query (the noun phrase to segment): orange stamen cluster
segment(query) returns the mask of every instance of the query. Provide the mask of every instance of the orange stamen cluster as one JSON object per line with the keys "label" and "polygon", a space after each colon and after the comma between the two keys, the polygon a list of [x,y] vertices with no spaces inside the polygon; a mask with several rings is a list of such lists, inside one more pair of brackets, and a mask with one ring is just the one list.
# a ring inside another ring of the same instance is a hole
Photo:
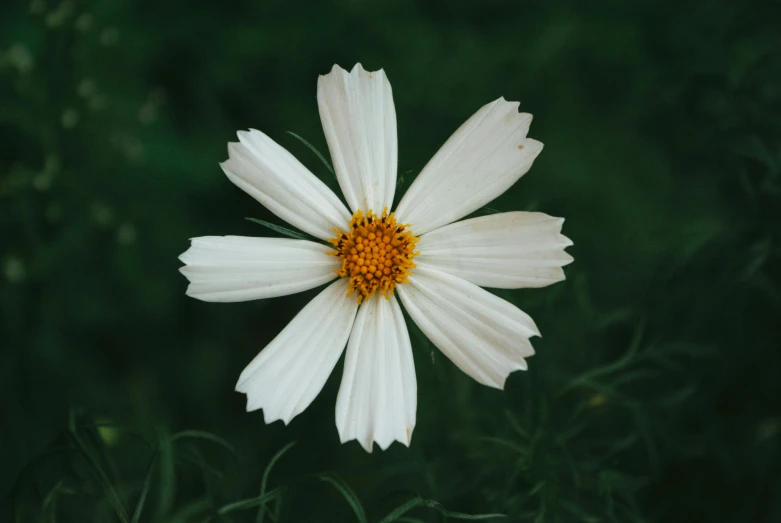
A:
{"label": "orange stamen cluster", "polygon": [[342,259],[342,267],[336,271],[339,276],[350,278],[348,296],[356,292],[359,303],[378,292],[387,298],[392,296],[396,285],[406,282],[412,269],[416,265],[411,261],[418,253],[413,250],[418,240],[404,225],[397,224],[393,213],[388,214],[386,209],[380,217],[369,211],[365,216],[360,209],[353,216],[350,223],[350,230],[346,232],[335,229],[337,236],[329,241],[336,247],[334,253]]}

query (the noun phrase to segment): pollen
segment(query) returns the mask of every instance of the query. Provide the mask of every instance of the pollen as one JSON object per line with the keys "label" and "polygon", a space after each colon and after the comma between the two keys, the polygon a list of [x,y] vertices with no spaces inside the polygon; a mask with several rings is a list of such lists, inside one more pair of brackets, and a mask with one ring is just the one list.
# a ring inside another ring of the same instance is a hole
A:
{"label": "pollen", "polygon": [[351,218],[349,231],[335,230],[336,236],[329,241],[335,248],[333,254],[339,256],[342,262],[341,267],[336,271],[339,276],[349,278],[348,295],[356,295],[359,303],[379,293],[388,299],[393,295],[396,285],[405,283],[415,265],[412,260],[417,254],[415,247],[418,240],[404,224],[398,224],[393,213],[388,214],[386,208],[380,217],[369,211],[365,214],[360,209]]}

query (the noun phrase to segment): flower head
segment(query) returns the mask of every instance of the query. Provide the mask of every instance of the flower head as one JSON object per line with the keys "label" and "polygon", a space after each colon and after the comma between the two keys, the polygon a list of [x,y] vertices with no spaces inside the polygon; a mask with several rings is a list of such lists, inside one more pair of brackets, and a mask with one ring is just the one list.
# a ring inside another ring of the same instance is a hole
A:
{"label": "flower head", "polygon": [[485,385],[501,389],[511,371],[527,368],[525,359],[535,353],[528,339],[540,334],[531,318],[512,304],[481,288],[542,287],[564,279],[562,267],[573,260],[563,249],[573,243],[561,234],[562,219],[535,212],[507,212],[458,221],[499,196],[528,171],[543,145],[527,136],[532,115],[518,112],[518,103],[499,99],[481,108],[452,135],[417,177],[392,213],[396,185],[397,155],[396,117],[390,85],[383,71],[367,72],[358,64],[350,73],[336,66],[318,81],[318,107],[338,181],[349,208],[321,181],[288,152],[260,131],[238,132],[239,142],[228,145],[229,159],[221,165],[229,179],[280,218],[325,243],[304,240],[226,236],[193,238],[191,247],[180,258],[185,265],[181,270],[190,281],[187,294],[205,301],[242,301],[288,295],[335,281],[318,294],[242,372],[235,389],[247,395],[247,411],[262,409],[266,423],[281,420],[286,423],[306,408],[320,391],[347,346],[347,350],[336,408],[336,423],[342,442],[357,439],[369,453],[375,441],[383,450],[396,440],[408,446],[415,424],[417,387],[410,340],[398,298],[425,336],[465,373]]}
{"label": "flower head", "polygon": [[349,231],[336,231],[337,235],[329,241],[335,246],[334,254],[340,257],[342,264],[337,273],[340,277],[349,278],[349,295],[355,293],[359,303],[374,296],[378,292],[387,299],[391,297],[397,284],[407,283],[411,268],[415,267],[412,259],[418,254],[415,249],[418,238],[412,235],[406,225],[397,223],[394,214],[389,215],[385,210],[379,217],[369,210],[365,216],[362,210],[358,210],[350,221]]}

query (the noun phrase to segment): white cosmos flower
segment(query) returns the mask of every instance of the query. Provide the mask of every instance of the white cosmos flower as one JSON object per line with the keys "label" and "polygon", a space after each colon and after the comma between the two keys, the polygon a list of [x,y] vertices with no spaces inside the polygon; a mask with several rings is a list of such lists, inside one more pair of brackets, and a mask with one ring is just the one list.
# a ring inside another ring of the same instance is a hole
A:
{"label": "white cosmos flower", "polygon": [[186,294],[204,301],[229,302],[278,297],[314,288],[336,279],[316,296],[242,372],[235,389],[247,395],[247,411],[262,409],[266,423],[281,419],[285,424],[308,407],[324,385],[346,346],[347,352],[336,407],[336,423],[342,443],[355,439],[370,453],[375,441],[383,450],[396,440],[408,446],[415,423],[417,386],[409,336],[397,295],[420,330],[461,370],[484,385],[502,389],[509,373],[527,367],[525,359],[535,353],[528,338],[540,334],[532,319],[515,306],[480,287],[509,289],[545,286],[564,279],[562,267],[573,259],[563,250],[573,243],[560,233],[563,219],[536,212],[508,212],[457,221],[498,197],[528,171],[543,144],[527,137],[532,115],[518,112],[519,103],[499,99],[482,107],[457,130],[427,164],[390,215],[397,179],[397,126],[391,87],[383,70],[366,72],[359,63],[350,73],[336,66],[318,81],[317,96],[319,111],[338,181],[349,208],[290,153],[260,131],[238,132],[239,142],[229,144],[229,159],[221,165],[230,180],[283,220],[332,246],[306,240],[228,236],[194,237],[190,248],[180,257],[190,284]]}

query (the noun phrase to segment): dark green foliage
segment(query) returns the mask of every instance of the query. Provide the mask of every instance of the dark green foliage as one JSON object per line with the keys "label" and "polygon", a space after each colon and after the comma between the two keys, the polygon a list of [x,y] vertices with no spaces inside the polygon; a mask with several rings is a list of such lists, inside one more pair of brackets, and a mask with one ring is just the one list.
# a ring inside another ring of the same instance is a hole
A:
{"label": "dark green foliage", "polygon": [[[781,37],[778,1],[542,2],[485,1],[281,2],[11,0],[0,9],[0,522],[220,523],[505,521],[510,522],[781,522]],[[480,214],[532,209],[567,218],[563,232],[575,241],[566,281],[544,289],[495,292],[532,315],[543,334],[527,372],[512,374],[504,392],[484,388],[462,374],[411,325],[419,388],[418,419],[411,445],[367,454],[354,442],[340,445],[333,417],[340,366],[316,401],[287,427],[244,412],[244,398],[232,391],[240,371],[315,293],[237,304],[206,304],[187,298],[177,259],[194,236],[298,234],[229,183],[218,168],[237,129],[258,128],[292,152],[330,187],[337,190],[318,117],[315,80],[335,63],[348,68],[359,60],[369,70],[384,67],[393,86],[399,130],[399,197],[446,138],[480,106],[503,95],[536,116],[530,134],[547,145],[528,175]]]}

